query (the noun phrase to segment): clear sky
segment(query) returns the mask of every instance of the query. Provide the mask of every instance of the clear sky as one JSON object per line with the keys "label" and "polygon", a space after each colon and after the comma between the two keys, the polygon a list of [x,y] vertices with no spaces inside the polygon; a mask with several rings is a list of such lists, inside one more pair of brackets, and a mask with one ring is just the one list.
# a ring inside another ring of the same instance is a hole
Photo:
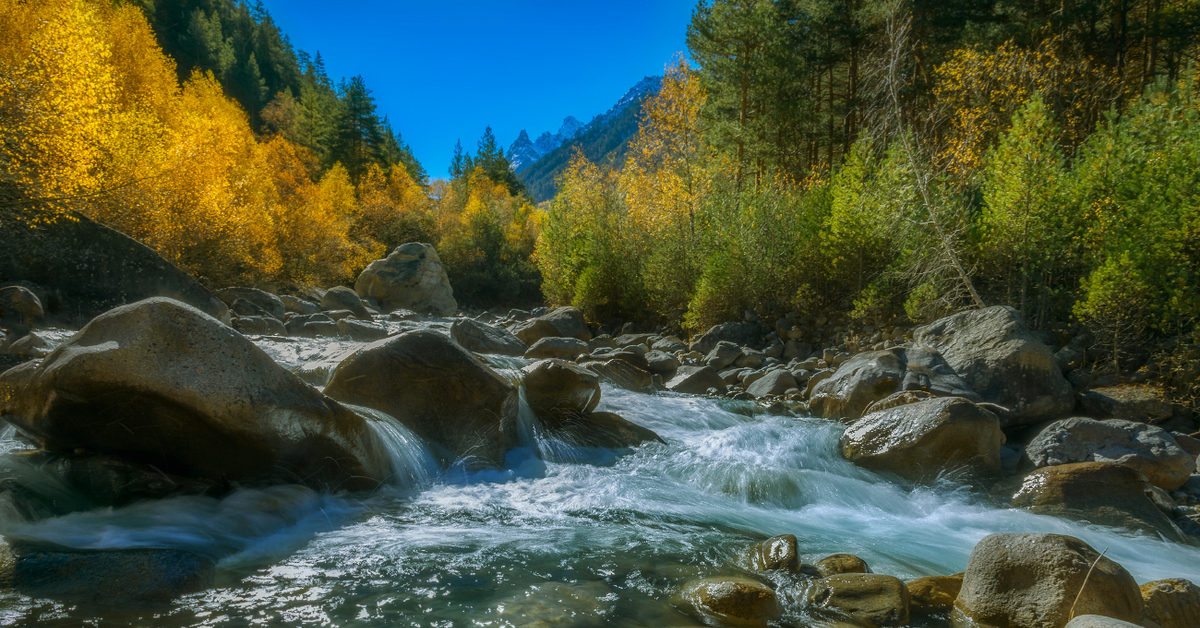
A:
{"label": "clear sky", "polygon": [[386,114],[433,178],[445,177],[456,139],[473,155],[477,140],[489,124],[505,150],[525,128],[534,140],[543,131],[557,132],[563,118],[571,114],[585,123],[614,104],[626,91],[645,76],[660,74],[675,53],[685,51],[685,31],[696,0],[615,0],[591,2],[454,0],[394,1],[264,0],[264,5],[295,48],[314,54],[319,50],[332,80],[361,74],[373,92],[380,115]]}

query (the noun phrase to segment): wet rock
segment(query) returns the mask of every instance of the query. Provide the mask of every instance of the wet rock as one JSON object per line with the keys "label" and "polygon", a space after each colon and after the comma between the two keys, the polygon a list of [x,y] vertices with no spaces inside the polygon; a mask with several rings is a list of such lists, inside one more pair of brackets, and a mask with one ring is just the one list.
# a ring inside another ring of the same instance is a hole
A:
{"label": "wet rock", "polygon": [[954,613],[984,625],[1017,626],[1032,628],[1061,628],[1066,625],[1073,610],[1076,615],[1097,614],[1129,621],[1139,621],[1142,609],[1141,594],[1132,576],[1121,566],[1075,537],[1052,534],[1019,534],[999,533],[987,536],[976,545],[970,556],[960,592],[956,600]]}
{"label": "wet rock", "polygon": [[319,305],[305,299],[290,295],[279,295],[280,301],[284,304],[286,311],[302,315],[309,315],[318,314],[322,311]]}
{"label": "wet rock", "polygon": [[800,386],[790,371],[779,369],[767,373],[748,385],[746,392],[756,398],[782,395],[787,391]]}
{"label": "wet rock", "polygon": [[584,342],[590,341],[592,337],[582,313],[577,308],[569,307],[557,307],[544,314],[516,324],[509,329],[513,334],[528,345],[532,345],[542,338],[549,337],[560,337],[575,338]]}
{"label": "wet rock", "polygon": [[22,361],[44,358],[53,350],[54,346],[37,332],[30,332],[14,340],[4,348],[3,353],[16,359]]}
{"label": "wet rock", "polygon": [[387,311],[403,308],[420,313],[446,317],[453,315],[459,307],[441,261],[433,245],[412,242],[400,245],[384,259],[372,261],[356,280],[354,292],[359,296],[373,298]]}
{"label": "wet rock", "polygon": [[715,369],[719,370],[731,365],[742,355],[742,348],[731,342],[723,341],[716,344],[713,349],[709,351],[704,360],[707,365]]}
{"label": "wet rock", "polygon": [[897,392],[869,405],[864,412],[864,416],[868,415],[900,406],[914,403],[935,398],[931,393],[919,390]]}
{"label": "wet rock", "polygon": [[552,358],[563,359],[571,359],[587,353],[587,344],[583,341],[574,338],[560,337],[545,337],[534,342],[525,353],[524,357],[530,359],[548,359]]}
{"label": "wet rock", "polygon": [[749,558],[753,569],[761,571],[779,570],[789,573],[797,573],[800,568],[797,539],[793,534],[775,536],[752,547]]}
{"label": "wet rock", "polygon": [[841,574],[864,573],[871,573],[871,570],[865,561],[855,555],[842,553],[828,556],[818,561],[814,564],[814,568],[822,577],[826,577]]}
{"label": "wet rock", "polygon": [[1053,423],[1041,431],[1026,448],[1026,455],[1036,468],[1080,462],[1117,462],[1141,471],[1154,484],[1168,490],[1174,490],[1183,485],[1195,469],[1195,459],[1180,448],[1171,435],[1159,427],[1122,420],[1099,421],[1085,418],[1070,418]]}
{"label": "wet rock", "polygon": [[689,394],[706,394],[709,388],[714,388],[723,393],[726,389],[726,385],[716,370],[709,366],[690,366],[686,365],[680,367],[672,378],[666,382],[666,388],[674,392]]}
{"label": "wet rock", "polygon": [[935,576],[919,578],[905,583],[910,593],[911,599],[911,609],[913,614],[928,614],[945,612],[951,610],[962,586],[963,574],[949,576]]}
{"label": "wet rock", "polygon": [[31,326],[41,321],[45,315],[44,307],[39,297],[27,288],[19,285],[15,285],[0,288],[0,323],[10,323],[14,322],[26,326]]}
{"label": "wet rock", "polygon": [[1010,411],[1001,417],[1002,427],[1030,424],[1045,420],[1057,419],[1071,412],[1074,406],[1074,396],[1070,384],[1065,380],[1050,348],[1028,330],[1017,311],[1010,307],[996,306],[959,313],[914,330],[913,339],[917,345],[932,348],[941,354],[949,365],[984,401],[1002,406]]}
{"label": "wet rock", "polygon": [[371,316],[355,291],[343,286],[336,286],[326,291],[321,300],[321,307],[330,315],[339,320],[333,313],[339,311],[349,311],[353,317],[365,320],[370,320]]}
{"label": "wet rock", "polygon": [[145,500],[153,500],[180,495],[220,495],[228,489],[225,483],[212,480],[199,480],[166,473],[150,465],[139,464],[120,457],[98,454],[54,456],[40,464],[43,471],[79,491],[97,506],[114,507]]}
{"label": "wet rock", "polygon": [[258,308],[261,312],[250,312],[246,315],[260,315],[264,313],[281,321],[283,320],[287,310],[283,302],[279,297],[264,291],[252,288],[242,287],[233,287],[219,290],[214,294],[226,303],[235,313],[242,315],[233,307],[238,300],[243,300]]}
{"label": "wet rock", "polygon": [[850,616],[854,619],[880,628],[904,626],[910,621],[910,594],[904,582],[892,576],[864,573],[835,575],[823,578],[814,583],[808,598],[809,604],[822,608],[837,610]]}
{"label": "wet rock", "polygon": [[811,387],[810,406],[817,417],[842,419],[850,422],[862,417],[867,407],[899,391],[923,390],[938,396],[956,396],[975,401],[981,400],[937,353],[931,350],[918,347],[909,349],[899,348],[861,353],[844,362],[832,376]]}
{"label": "wet rock", "polygon": [[451,337],[459,344],[468,350],[476,353],[506,355],[511,356],[523,356],[528,348],[525,343],[506,330],[465,318],[455,320],[451,327]]}
{"label": "wet rock", "polygon": [[269,316],[240,316],[232,319],[231,326],[240,333],[247,335],[266,335],[287,336],[286,326],[276,318]]}
{"label": "wet rock", "polygon": [[367,321],[344,318],[337,321],[337,326],[339,334],[361,342],[369,342],[381,339],[387,337],[389,332],[385,327]]}
{"label": "wet rock", "polygon": [[545,582],[532,586],[522,594],[504,600],[494,607],[500,625],[527,628],[549,628],[569,626],[573,628],[598,628],[606,624],[605,612],[610,604],[605,599],[613,592],[602,583],[567,584],[556,582]]}
{"label": "wet rock", "polygon": [[526,401],[544,425],[552,427],[594,410],[600,401],[600,377],[594,372],[576,364],[556,359],[547,359],[525,367],[524,389]]}
{"label": "wet rock", "polygon": [[1090,462],[1047,467],[1027,475],[1012,500],[1013,507],[1027,508],[1036,513],[1106,525],[1145,531],[1154,534],[1163,534],[1176,540],[1182,540],[1182,535],[1154,503],[1147,493],[1151,488],[1144,476],[1132,468],[1111,462]]}
{"label": "wet rock", "polygon": [[66,453],[81,449],[126,457],[184,477],[251,484],[298,482],[317,488],[372,489],[390,474],[390,465],[374,433],[361,417],[301,381],[240,334],[194,308],[170,299],[155,298],[115,309],[96,318],[38,364],[29,363],[0,374],[0,415],[44,449]]}
{"label": "wet rock", "polygon": [[782,608],[774,591],[769,587],[757,581],[740,577],[716,577],[693,581],[685,585],[680,594],[685,606],[700,616],[730,625],[750,627],[766,627],[768,623],[782,615]]}
{"label": "wet rock", "polygon": [[[328,335],[336,336],[338,332],[336,322],[330,317],[324,314],[314,314],[310,315],[298,315],[292,316],[285,322],[285,327],[288,334],[295,336],[314,337]],[[310,324],[322,324],[327,327],[310,326]],[[330,331],[331,334],[318,333],[325,330]]]}
{"label": "wet rock", "polygon": [[1151,621],[1160,628],[1192,628],[1200,626],[1200,588],[1188,580],[1179,578],[1172,578],[1145,583],[1140,588],[1143,600],[1143,623],[1149,627]]}
{"label": "wet rock", "polygon": [[0,278],[32,282],[46,291],[46,298],[39,297],[47,317],[62,316],[73,326],[118,306],[153,297],[169,297],[193,306],[225,323],[230,320],[227,306],[192,277],[137,241],[81,215],[73,213],[50,224],[36,224],[5,220],[0,231]]}
{"label": "wet rock", "polygon": [[547,430],[548,434],[564,442],[577,447],[590,447],[608,449],[623,449],[635,447],[645,443],[664,442],[655,432],[631,422],[614,413],[606,412],[592,412],[578,415]]}
{"label": "wet rock", "polygon": [[946,397],[899,406],[863,417],[846,429],[840,440],[842,456],[860,466],[894,473],[912,481],[931,481],[943,472],[964,470],[977,475],[995,474],[1000,471],[1000,447],[1005,441],[998,417],[964,398]]}
{"label": "wet rock", "polygon": [[10,544],[0,541],[0,583],[35,597],[82,599],[112,605],[134,602],[166,602],[185,594],[204,590],[214,585],[215,565],[210,559],[184,551],[164,549],[77,550],[53,545],[14,541]]}
{"label": "wet rock", "polygon": [[365,346],[339,364],[325,390],[327,395],[342,402],[369,407],[393,416],[420,437],[442,449],[443,456],[452,461],[463,461],[467,467],[502,466],[505,452],[516,443],[517,391],[507,380],[478,358],[444,335],[430,331],[412,331]]}
{"label": "wet rock", "polygon": [[624,360],[618,359],[603,359],[599,360],[585,360],[580,364],[600,375],[601,380],[622,389],[649,394],[655,392],[655,386],[653,376],[650,372],[636,367]]}

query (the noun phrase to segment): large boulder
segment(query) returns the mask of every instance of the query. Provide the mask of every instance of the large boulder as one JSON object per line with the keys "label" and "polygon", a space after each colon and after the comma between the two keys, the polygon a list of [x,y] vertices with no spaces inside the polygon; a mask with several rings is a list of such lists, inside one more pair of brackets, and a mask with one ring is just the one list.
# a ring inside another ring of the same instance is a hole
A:
{"label": "large boulder", "polygon": [[530,359],[575,358],[588,352],[587,343],[576,338],[564,337],[544,337],[533,343],[525,352],[524,357]]}
{"label": "large boulder", "polygon": [[437,447],[448,461],[461,461],[469,468],[502,465],[506,451],[516,444],[518,401],[517,389],[509,381],[471,353],[444,335],[424,330],[409,332],[365,346],[344,360],[333,373],[324,392],[333,399],[382,411],[394,417],[423,439]]}
{"label": "large boulder", "polygon": [[404,244],[396,248],[387,258],[371,262],[359,276],[355,284],[355,292],[362,297],[374,298],[387,311],[404,308],[420,313],[426,313],[438,316],[452,316],[458,308],[447,275],[433,245],[413,242]]}
{"label": "large boulder", "polygon": [[769,622],[782,616],[782,607],[775,592],[768,586],[752,579],[741,577],[714,577],[689,582],[682,589],[680,595],[685,608],[709,620],[715,620],[725,625],[766,628]]}
{"label": "large boulder", "polygon": [[581,364],[600,375],[602,381],[622,389],[649,394],[655,391],[653,375],[648,371],[638,367],[623,359],[612,359],[610,354],[600,359],[584,360]]}
{"label": "large boulder", "polygon": [[1200,588],[1188,580],[1179,578],[1172,578],[1145,583],[1140,587],[1144,604],[1143,617],[1147,626],[1152,622],[1160,628],[1192,628],[1200,626]]}
{"label": "large boulder", "polygon": [[243,287],[233,287],[218,290],[215,295],[228,305],[232,307],[237,300],[241,299],[253,304],[269,315],[281,321],[284,319],[287,309],[284,303],[278,296],[258,289]]}
{"label": "large boulder", "polygon": [[1003,427],[1028,424],[1059,418],[1071,412],[1074,406],[1074,396],[1071,386],[1064,377],[1049,347],[1028,330],[1016,310],[1003,305],[954,314],[913,331],[914,344],[935,349],[967,384],[987,402],[997,404],[1009,410],[1001,418]]}
{"label": "large boulder", "polygon": [[688,394],[705,394],[711,387],[722,393],[726,392],[726,386],[723,380],[716,370],[708,366],[694,366],[686,365],[679,368],[672,379],[665,383],[666,388],[671,391]]}
{"label": "large boulder", "polygon": [[789,390],[798,388],[799,384],[792,373],[784,369],[776,369],[765,374],[747,387],[746,392],[756,398],[782,395]]}
{"label": "large boulder", "polygon": [[29,281],[47,293],[39,296],[47,316],[60,318],[71,325],[89,319],[118,306],[157,296],[169,297],[188,304],[226,323],[230,320],[227,306],[194,278],[135,240],[79,214],[69,214],[49,223],[20,220],[9,217],[0,217],[0,278],[10,282]]}
{"label": "large boulder", "polygon": [[1026,448],[1026,455],[1036,468],[1080,462],[1116,462],[1136,469],[1144,474],[1155,485],[1168,490],[1175,490],[1184,484],[1195,469],[1195,459],[1181,448],[1170,433],[1156,426],[1116,419],[1100,421],[1078,417],[1055,422],[1041,431]]}
{"label": "large boulder", "polygon": [[1097,614],[1133,622],[1141,621],[1142,599],[1138,586],[1129,572],[1079,539],[1063,535],[998,533],[987,536],[976,545],[970,556],[960,592],[955,603],[955,613],[979,624],[1015,628],[1063,628],[1073,615]]}
{"label": "large boulder", "polygon": [[919,347],[909,349],[898,348],[860,353],[843,363],[834,374],[812,386],[810,398],[810,410],[816,416],[853,421],[861,417],[870,405],[900,391],[926,391],[939,396],[958,396],[974,401],[981,400],[936,351]]}
{"label": "large boulder", "polygon": [[808,600],[811,605],[842,612],[859,621],[878,628],[906,626],[910,619],[910,594],[904,582],[892,576],[876,574],[859,573],[835,575],[816,580],[809,591]]}
{"label": "large boulder", "polygon": [[1042,468],[1026,476],[1012,499],[1012,506],[1026,508],[1036,513],[1105,525],[1141,530],[1154,535],[1162,534],[1179,542],[1183,536],[1170,520],[1155,504],[1147,494],[1151,489],[1144,475],[1132,468],[1111,462],[1087,462]]}
{"label": "large boulder", "polygon": [[542,338],[551,337],[562,337],[575,338],[584,342],[590,341],[592,337],[582,312],[576,308],[563,306],[555,308],[543,315],[525,320],[512,326],[510,330],[515,336],[528,345],[532,345]]}
{"label": "large boulder", "polygon": [[320,488],[368,489],[376,487],[391,473],[389,461],[370,425],[360,416],[301,381],[243,336],[193,307],[167,298],[154,298],[114,309],[96,318],[39,363],[27,363],[0,374],[0,415],[45,450],[70,453],[78,449],[121,456],[182,476],[242,484],[294,482]]}
{"label": "large boulder", "polygon": [[913,481],[930,481],[945,471],[966,470],[974,474],[994,474],[1000,470],[1000,446],[1006,441],[998,420],[994,414],[970,401],[954,397],[944,397],[898,406],[863,417],[846,429],[839,442],[843,456],[857,465],[877,470],[891,472]]}
{"label": "large boulder", "polygon": [[321,306],[324,310],[332,312],[341,311],[349,311],[354,317],[365,320],[370,320],[371,316],[359,296],[356,292],[344,286],[335,286],[324,293],[321,302]]}
{"label": "large boulder", "polygon": [[528,348],[521,340],[506,330],[488,325],[466,318],[462,318],[454,321],[451,326],[451,337],[459,344],[465,348],[476,353],[505,355],[512,356],[522,356]]}
{"label": "large boulder", "polygon": [[526,401],[544,425],[557,425],[594,410],[600,401],[600,378],[596,373],[576,364],[556,359],[547,359],[525,367],[524,389]]}
{"label": "large boulder", "polygon": [[1143,628],[1142,625],[1113,618],[1099,615],[1089,615],[1077,615],[1067,624],[1065,628]]}

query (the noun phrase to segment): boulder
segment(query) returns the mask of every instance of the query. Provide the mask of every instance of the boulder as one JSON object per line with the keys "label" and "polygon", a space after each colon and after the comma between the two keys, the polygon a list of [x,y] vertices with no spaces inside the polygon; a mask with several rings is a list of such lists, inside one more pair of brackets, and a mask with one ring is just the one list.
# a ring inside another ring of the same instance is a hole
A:
{"label": "boulder", "polygon": [[461,318],[454,321],[451,326],[451,337],[459,344],[468,350],[476,353],[506,355],[511,356],[523,356],[528,348],[525,343],[506,330],[488,325],[466,318]]}
{"label": "boulder", "polygon": [[1027,508],[1036,513],[1105,525],[1141,530],[1155,535],[1162,534],[1177,541],[1182,539],[1181,533],[1146,493],[1152,489],[1142,474],[1132,468],[1111,462],[1087,462],[1049,467],[1037,470],[1026,477],[1011,501],[1014,507]]}
{"label": "boulder", "polygon": [[564,337],[544,337],[533,343],[525,352],[524,357],[530,359],[571,359],[587,353],[588,351],[586,342],[574,338]]}
{"label": "boulder", "polygon": [[720,341],[727,341],[740,346],[758,347],[762,345],[762,335],[764,331],[762,326],[754,322],[745,322],[739,323],[732,322],[715,325],[700,336],[694,339],[690,345],[690,350],[699,352],[707,355]]}
{"label": "boulder", "polygon": [[797,539],[793,534],[775,536],[752,547],[749,558],[752,568],[759,571],[772,571],[777,570],[789,573],[797,573],[800,568]]}
{"label": "boulder", "polygon": [[936,398],[935,396],[928,392],[917,390],[911,391],[901,391],[884,398],[869,405],[864,412],[864,416],[879,412],[900,406]]}
{"label": "boulder", "polygon": [[1173,578],[1144,583],[1140,588],[1144,604],[1142,617],[1146,625],[1153,621],[1160,628],[1194,628],[1200,625],[1200,588],[1188,580],[1179,578]]}
{"label": "boulder", "polygon": [[672,373],[681,366],[680,360],[673,355],[659,350],[652,350],[646,354],[647,369],[653,373],[668,374]]}
{"label": "boulder", "polygon": [[782,395],[788,390],[799,387],[799,385],[792,373],[783,369],[777,369],[767,373],[752,383],[747,387],[746,392],[755,397],[759,398]]}
{"label": "boulder", "polygon": [[309,315],[318,314],[322,311],[320,306],[316,303],[291,295],[279,295],[280,301],[284,304],[286,311],[302,315]]}
{"label": "boulder", "polygon": [[27,363],[0,374],[0,415],[42,448],[62,453],[81,449],[125,457],[185,477],[244,484],[296,482],[319,488],[368,489],[377,487],[392,471],[375,433],[363,418],[312,388],[278,364],[246,338],[198,310],[172,299],[154,298],[114,309],[96,318],[39,363]]}
{"label": "boulder", "polygon": [[600,375],[602,381],[622,389],[649,394],[656,391],[652,374],[648,371],[638,368],[627,361],[619,359],[609,359],[591,359],[583,361],[582,365]]}
{"label": "boulder", "polygon": [[226,483],[213,480],[199,480],[166,473],[150,465],[136,463],[124,458],[109,455],[89,453],[73,454],[42,454],[37,462],[43,472],[80,492],[96,506],[109,507],[121,506],[139,501],[160,499],[180,495],[205,495],[218,496],[229,489]]}
{"label": "boulder", "polygon": [[244,299],[239,298],[232,301],[229,305],[232,315],[236,317],[268,317],[275,318],[268,313],[263,309],[255,304]]}
{"label": "boulder", "polygon": [[1137,422],[1157,424],[1171,418],[1175,412],[1175,407],[1166,397],[1165,391],[1160,387],[1127,385],[1083,391],[1079,396],[1078,402],[1080,415],[1100,419],[1114,418]]}
{"label": "boulder", "polygon": [[1098,614],[1133,622],[1140,621],[1142,602],[1140,591],[1132,576],[1122,567],[1077,538],[1062,535],[997,533],[985,537],[972,550],[959,594],[955,603],[955,613],[979,624],[1028,628],[1064,628],[1072,615]]}
{"label": "boulder", "polygon": [[1077,616],[1067,623],[1065,628],[1142,628],[1141,625],[1105,616],[1088,614]]}
{"label": "boulder", "polygon": [[844,457],[857,465],[876,470],[891,472],[913,481],[930,481],[945,471],[965,470],[973,474],[994,474],[1000,470],[1000,447],[1005,441],[998,417],[965,398],[945,397],[900,406],[867,415],[847,428],[840,439],[841,452]]}
{"label": "boulder", "polygon": [[326,291],[321,300],[321,307],[328,312],[347,310],[355,317],[364,320],[370,320],[371,316],[362,302],[361,298],[352,290],[343,286],[336,286]]}
{"label": "boulder", "polygon": [[585,342],[591,340],[592,336],[581,311],[573,307],[557,307],[542,315],[518,323],[511,327],[510,331],[523,342],[531,346],[541,338],[553,336],[575,338]]}
{"label": "boulder", "polygon": [[388,337],[389,331],[384,327],[367,321],[348,318],[342,318],[336,323],[339,334],[361,342],[371,342]]}
{"label": "boulder", "polygon": [[452,316],[458,308],[447,275],[433,245],[418,243],[406,243],[396,248],[387,258],[373,261],[360,274],[355,284],[355,291],[359,296],[373,298],[387,311],[404,308],[420,313],[438,316]]}
{"label": "boulder", "polygon": [[285,324],[285,328],[289,335],[310,337],[318,335],[314,332],[316,328],[308,329],[307,326],[310,323],[325,323],[331,326],[333,334],[336,336],[338,332],[336,322],[327,315],[318,313],[319,314],[301,315],[296,315],[289,317]]}
{"label": "boulder", "polygon": [[80,214],[72,213],[48,223],[0,218],[0,278],[10,281],[29,281],[46,291],[46,297],[39,296],[47,316],[58,317],[73,325],[96,316],[115,307],[153,297],[169,297],[188,304],[225,323],[230,320],[227,306],[191,276],[130,237],[102,225]]}
{"label": "boulder", "polygon": [[0,323],[15,323],[26,326],[31,326],[42,320],[46,314],[39,297],[26,287],[17,285],[0,288]]}
{"label": "boulder", "polygon": [[544,425],[552,427],[594,410],[598,404],[601,396],[599,376],[594,372],[576,364],[556,359],[547,359],[525,367],[523,371],[525,400]]}
{"label": "boulder", "polygon": [[633,423],[614,413],[606,412],[591,412],[585,414],[577,415],[569,421],[560,423],[548,429],[547,433],[561,441],[577,447],[590,447],[608,449],[623,449],[635,447],[645,443],[665,442],[653,431]]}
{"label": "boulder", "polygon": [[813,568],[823,577],[843,574],[860,573],[872,573],[866,562],[855,555],[842,553],[828,556],[816,562]]}
{"label": "boulder", "polygon": [[1085,418],[1070,418],[1053,423],[1041,431],[1026,448],[1026,455],[1036,468],[1080,462],[1117,462],[1141,471],[1154,484],[1168,490],[1175,490],[1184,484],[1195,469],[1195,459],[1178,446],[1171,434],[1156,426],[1115,419],[1101,421]]}
{"label": "boulder", "polygon": [[332,375],[324,392],[333,399],[382,411],[394,417],[423,439],[441,449],[442,455],[450,461],[463,461],[468,468],[503,465],[505,452],[516,443],[518,400],[517,390],[509,381],[468,351],[444,335],[424,330],[404,333],[363,347],[340,363]]}
{"label": "boulder", "polygon": [[769,622],[782,616],[782,608],[774,591],[766,585],[752,579],[741,577],[715,577],[688,582],[680,592],[684,606],[702,617],[729,625],[766,628]]}
{"label": "boulder", "polygon": [[718,343],[709,351],[704,360],[707,365],[715,369],[720,370],[733,364],[738,358],[742,356],[743,351],[737,344],[726,341],[722,341]]}
{"label": "boulder", "polygon": [[680,367],[672,378],[664,385],[670,391],[688,394],[706,394],[709,388],[715,388],[721,393],[725,393],[726,385],[716,370],[709,366],[690,366],[686,365]]}
{"label": "boulder", "polygon": [[284,319],[287,309],[282,300],[275,295],[258,289],[243,287],[232,287],[216,291],[215,295],[232,308],[237,300],[243,300],[252,304],[267,314],[281,321]]}
{"label": "boulder", "polygon": [[935,351],[919,347],[909,349],[898,348],[860,353],[843,363],[832,376],[812,386],[810,396],[810,408],[815,416],[840,419],[850,422],[862,417],[867,407],[899,391],[926,391],[938,396],[958,396],[974,401],[981,400]]}
{"label": "boulder", "polygon": [[1071,412],[1074,406],[1074,395],[1071,387],[1064,377],[1049,347],[1028,330],[1016,310],[1005,305],[958,313],[914,330],[913,339],[917,345],[931,348],[939,352],[954,371],[986,402],[998,404],[1009,411],[1001,419],[1003,428],[1059,418]]}
{"label": "boulder", "polygon": [[286,326],[276,318],[269,316],[239,316],[232,319],[231,326],[240,333],[247,335],[266,335],[287,336]]}
{"label": "boulder", "polygon": [[923,614],[941,613],[951,610],[962,586],[963,575],[959,574],[952,576],[935,576],[919,578],[905,583],[911,597],[911,610],[913,614]]}
{"label": "boulder", "polygon": [[0,540],[0,583],[27,595],[40,598],[66,598],[113,604],[143,603],[165,603],[185,594],[202,591],[214,585],[215,565],[211,559],[184,551],[168,549],[132,549],[78,550],[44,543],[20,542],[6,543]]}
{"label": "boulder", "polygon": [[808,600],[810,605],[842,612],[859,621],[882,628],[904,626],[910,621],[910,594],[904,582],[892,576],[862,573],[834,575],[817,580],[809,591]]}

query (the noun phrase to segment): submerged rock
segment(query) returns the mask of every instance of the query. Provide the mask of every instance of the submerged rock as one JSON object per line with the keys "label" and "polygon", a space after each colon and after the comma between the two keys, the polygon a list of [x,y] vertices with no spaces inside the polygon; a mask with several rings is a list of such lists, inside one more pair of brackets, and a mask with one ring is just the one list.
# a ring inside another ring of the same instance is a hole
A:
{"label": "submerged rock", "polygon": [[1003,305],[959,313],[914,330],[913,337],[915,344],[937,350],[958,375],[986,402],[997,404],[1010,411],[1001,416],[1002,427],[1030,424],[1045,420],[1057,419],[1071,412],[1074,406],[1073,392],[1048,346],[1030,332],[1015,309]]}
{"label": "submerged rock", "polygon": [[850,422],[862,417],[868,406],[901,391],[926,391],[938,396],[956,396],[979,402],[980,398],[949,366],[936,351],[917,347],[912,349],[898,348],[861,353],[844,362],[833,375],[811,386],[810,391],[810,408],[815,415],[825,418],[841,419]]}
{"label": "submerged rock", "polygon": [[685,607],[699,615],[728,625],[765,628],[770,621],[782,616],[782,608],[774,591],[769,587],[755,580],[741,577],[716,577],[692,581],[684,586],[680,594]]}
{"label": "submerged rock", "polygon": [[386,455],[364,419],[301,381],[243,336],[196,309],[171,299],[156,298],[117,308],[98,317],[39,363],[29,363],[0,374],[0,415],[45,449],[67,453],[80,449],[126,457],[181,476],[249,484],[296,482],[319,488],[366,489],[375,487],[391,473]]}
{"label": "submerged rock", "polygon": [[998,420],[994,414],[965,399],[954,397],[927,400],[895,407],[865,416],[846,429],[840,440],[841,453],[846,459],[866,468],[891,472],[913,481],[931,481],[945,471],[965,470],[973,474],[994,474],[1000,470],[1000,446],[1006,441]]}
{"label": "submerged rock", "polygon": [[810,604],[818,607],[840,611],[859,621],[882,628],[905,626],[910,620],[910,594],[904,582],[892,576],[864,573],[829,576],[816,581],[810,590],[808,600]]}
{"label": "submerged rock", "polygon": [[1168,490],[1176,490],[1185,483],[1195,469],[1195,459],[1178,445],[1170,433],[1156,426],[1116,419],[1101,421],[1078,417],[1058,421],[1043,429],[1026,448],[1026,454],[1035,467],[1042,467],[1080,462],[1116,462],[1136,469],[1144,474],[1153,484]]}
{"label": "submerged rock", "polygon": [[983,625],[1018,626],[1025,628],[1063,628],[1072,615],[1098,614],[1133,622],[1140,621],[1142,608],[1141,593],[1132,576],[1116,562],[1102,556],[1089,545],[1074,537],[1052,534],[1020,534],[998,533],[987,536],[977,544],[970,555],[961,590],[955,603],[955,613]]}
{"label": "submerged rock", "polygon": [[355,291],[359,296],[373,298],[387,311],[403,308],[437,316],[452,316],[458,308],[447,275],[433,245],[413,242],[401,245],[384,259],[372,261],[360,274],[355,284]]}
{"label": "submerged rock", "polygon": [[469,468],[502,465],[505,452],[516,443],[517,389],[496,371],[446,336],[430,331],[413,331],[367,345],[344,360],[335,370],[324,392],[333,399],[378,410],[393,416],[420,437],[442,448],[443,455],[453,461],[464,461]]}

